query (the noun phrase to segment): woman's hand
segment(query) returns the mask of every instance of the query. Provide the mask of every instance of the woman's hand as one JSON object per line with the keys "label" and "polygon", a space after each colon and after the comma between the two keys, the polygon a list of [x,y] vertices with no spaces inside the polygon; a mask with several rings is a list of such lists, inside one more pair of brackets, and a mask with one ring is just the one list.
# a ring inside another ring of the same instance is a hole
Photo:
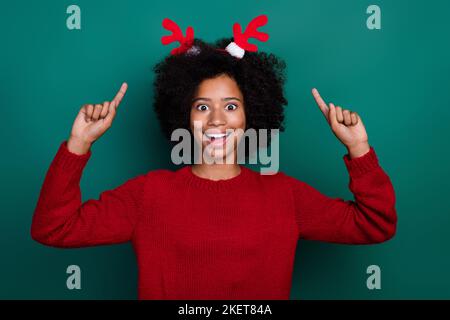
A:
{"label": "woman's hand", "polygon": [[347,109],[343,109],[339,106],[336,106],[332,103],[329,104],[329,108],[321,97],[317,89],[313,89],[312,92],[317,104],[325,117],[335,135],[347,148],[350,158],[354,158],[362,156],[370,150],[367,133],[363,123],[360,117],[357,113]]}
{"label": "woman's hand", "polygon": [[127,83],[123,83],[117,94],[111,102],[106,101],[102,104],[89,104],[83,105],[75,119],[67,145],[69,151],[80,155],[86,153],[94,142],[100,137],[109,129],[116,114],[116,110],[125,94],[127,89]]}

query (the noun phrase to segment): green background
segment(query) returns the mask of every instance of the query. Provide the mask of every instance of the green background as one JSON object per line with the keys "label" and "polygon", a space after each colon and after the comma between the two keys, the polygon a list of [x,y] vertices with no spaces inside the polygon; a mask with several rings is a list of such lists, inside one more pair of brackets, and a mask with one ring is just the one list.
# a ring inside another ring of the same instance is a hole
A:
{"label": "green background", "polygon": [[[263,30],[271,35],[269,41],[259,45],[260,50],[271,52],[285,59],[287,66],[286,92],[289,104],[286,110],[286,131],[280,135],[280,170],[310,184],[329,196],[353,199],[348,187],[348,176],[342,158],[346,150],[333,135],[311,96],[310,89],[316,86],[326,100],[358,112],[366,125],[370,141],[395,187],[399,222],[396,237],[383,245],[355,246],[299,241],[291,294],[292,299],[321,299],[344,298],[367,299],[450,298],[450,256],[449,251],[450,205],[450,144],[449,140],[450,86],[449,1],[365,0],[341,1],[332,0],[170,1],[75,1],[45,0],[39,1],[10,1],[2,3],[0,23],[1,42],[0,59],[1,154],[0,275],[0,299],[137,299],[137,267],[131,244],[74,249],[57,249],[43,246],[31,239],[29,230],[33,212],[46,171],[60,143],[68,137],[74,119],[81,105],[111,99],[123,81],[128,81],[129,87],[112,128],[92,147],[93,155],[85,169],[81,185],[84,200],[95,198],[104,190],[116,187],[132,176],[158,168],[171,168],[169,148],[160,131],[153,109],[152,67],[175,45],[163,46],[159,40],[166,32],[161,25],[163,18],[168,17],[179,23],[183,30],[192,24],[197,36],[209,42],[232,34],[232,24],[237,21],[245,25],[254,17],[265,12],[270,20]],[[71,263],[81,266],[82,290],[66,289],[66,269]],[[67,30],[66,25],[66,7],[75,3],[81,7],[81,30]],[[382,30],[368,30],[366,8],[373,3],[379,5],[382,13]],[[381,267],[381,290],[368,290],[366,269],[371,263]]]}

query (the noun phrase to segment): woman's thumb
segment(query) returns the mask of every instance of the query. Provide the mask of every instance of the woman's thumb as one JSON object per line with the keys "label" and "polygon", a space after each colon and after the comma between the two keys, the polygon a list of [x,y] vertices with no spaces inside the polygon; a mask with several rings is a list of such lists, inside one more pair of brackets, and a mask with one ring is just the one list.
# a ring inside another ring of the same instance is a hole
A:
{"label": "woman's thumb", "polygon": [[116,114],[116,101],[114,100],[109,104],[108,113],[104,119],[107,124],[110,126]]}

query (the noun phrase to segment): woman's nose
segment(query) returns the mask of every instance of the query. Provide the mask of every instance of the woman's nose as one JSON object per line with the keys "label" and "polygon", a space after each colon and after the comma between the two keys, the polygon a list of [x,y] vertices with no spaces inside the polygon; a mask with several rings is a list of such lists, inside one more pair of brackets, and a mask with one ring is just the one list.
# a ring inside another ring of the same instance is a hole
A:
{"label": "woman's nose", "polygon": [[217,126],[222,125],[226,123],[225,115],[223,111],[218,108],[216,108],[212,110],[209,115],[208,124],[211,125]]}

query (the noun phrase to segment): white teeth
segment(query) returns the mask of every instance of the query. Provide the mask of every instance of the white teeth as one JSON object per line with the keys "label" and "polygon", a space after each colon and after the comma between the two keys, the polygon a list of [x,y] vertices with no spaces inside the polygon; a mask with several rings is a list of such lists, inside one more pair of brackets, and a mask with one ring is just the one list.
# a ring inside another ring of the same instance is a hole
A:
{"label": "white teeth", "polygon": [[215,138],[213,139],[223,138],[229,135],[230,133],[227,134],[223,133],[205,133],[205,136],[209,138]]}

